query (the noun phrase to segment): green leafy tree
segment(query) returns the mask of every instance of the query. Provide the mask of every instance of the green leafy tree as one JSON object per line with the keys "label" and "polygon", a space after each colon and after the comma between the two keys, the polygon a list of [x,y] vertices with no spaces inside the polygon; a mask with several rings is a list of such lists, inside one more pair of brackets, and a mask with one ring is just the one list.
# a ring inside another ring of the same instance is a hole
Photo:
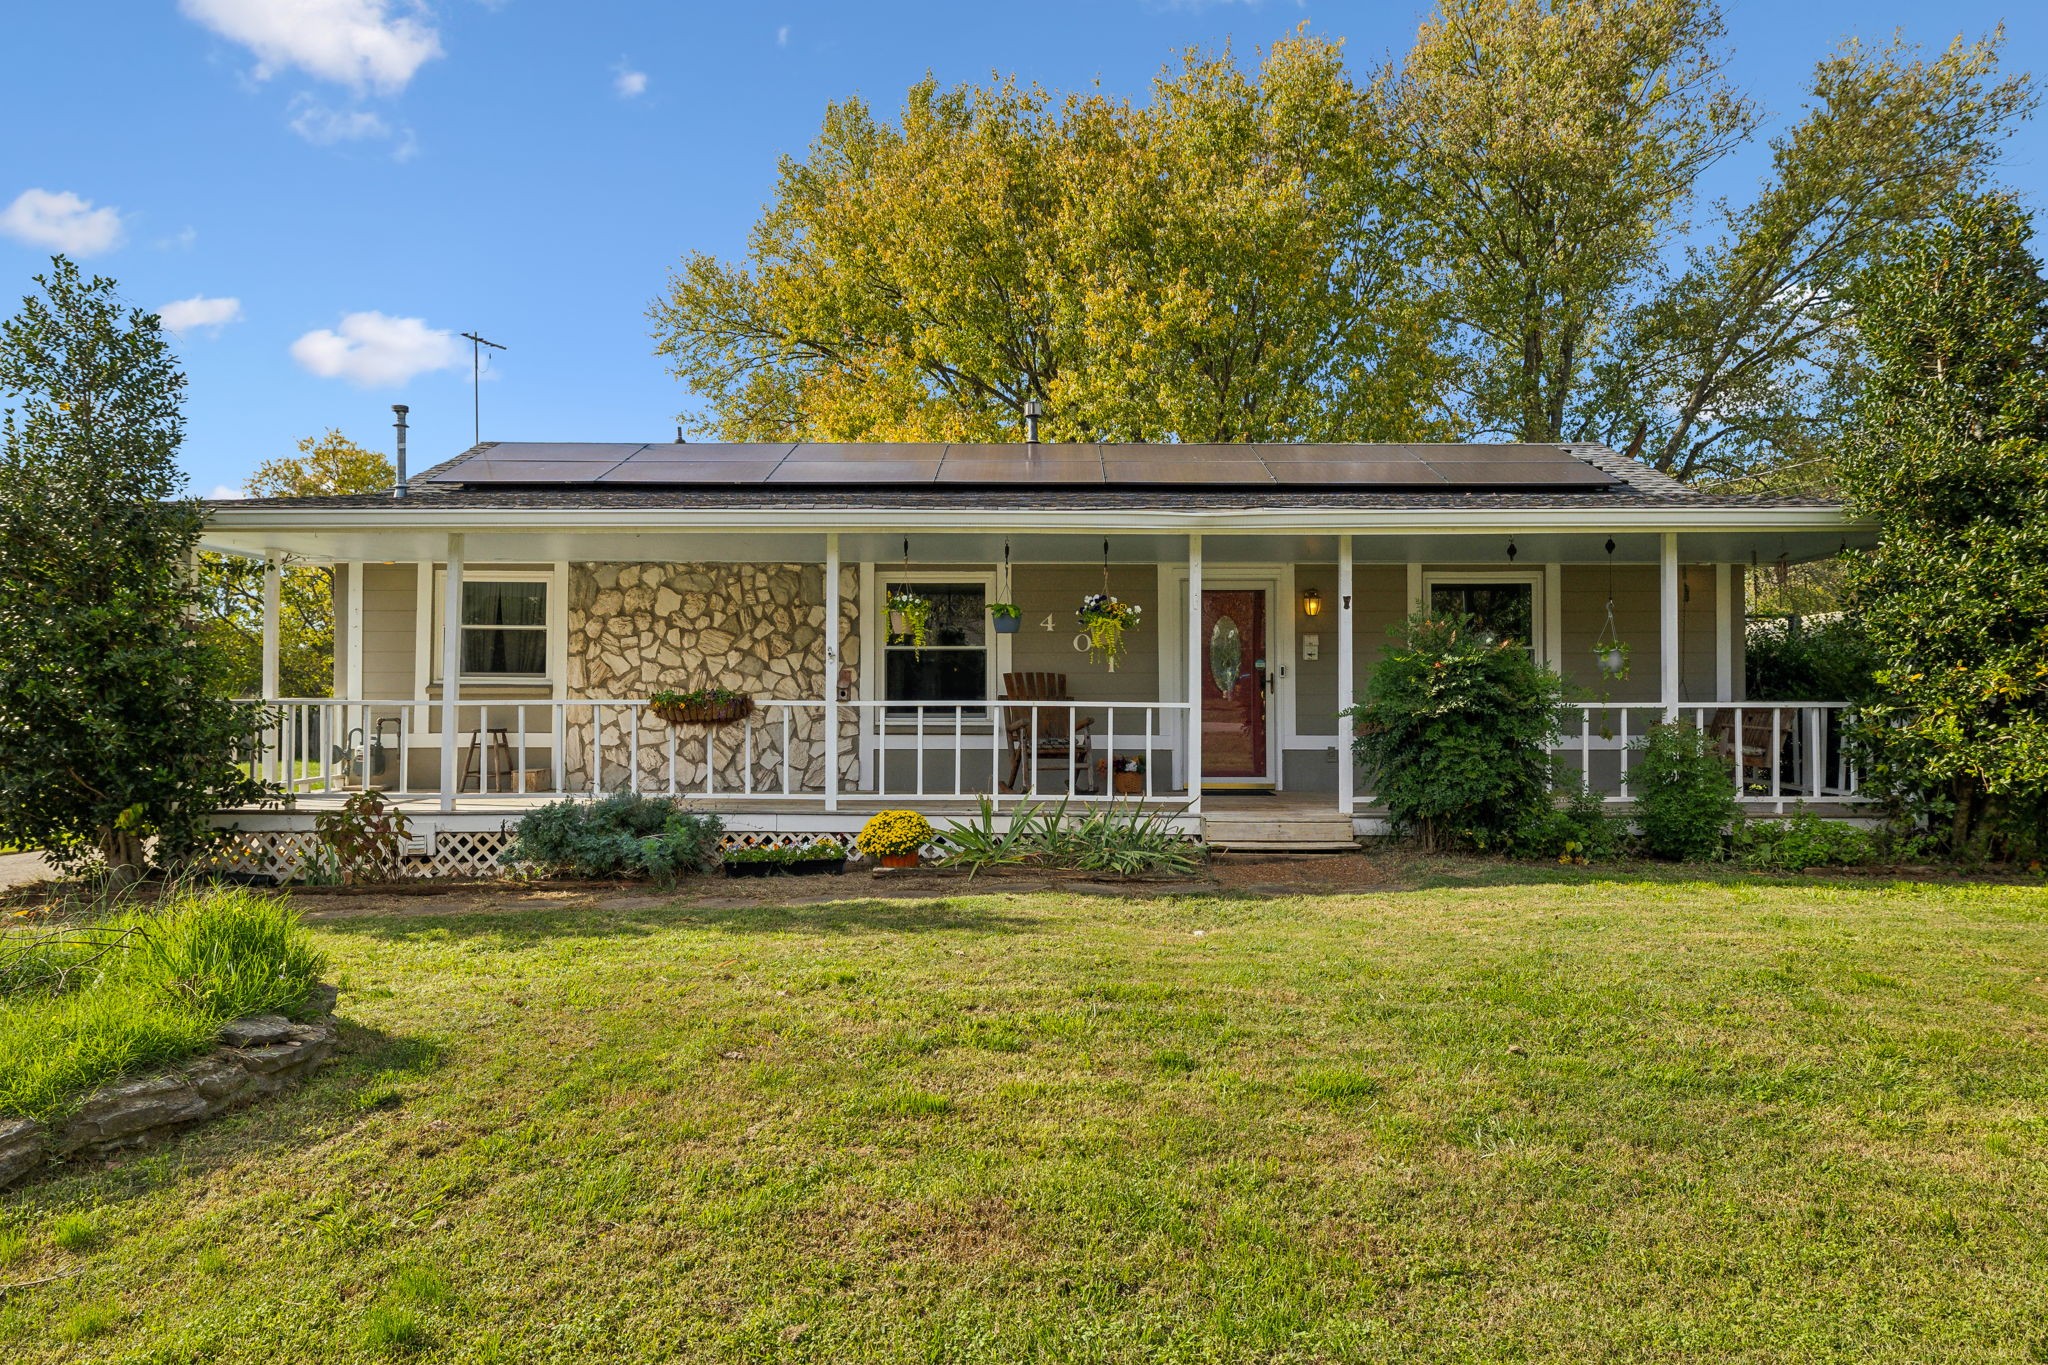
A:
{"label": "green leafy tree", "polygon": [[15,316],[0,323],[0,391],[9,403],[0,417],[0,571],[0,840],[42,846],[73,865],[99,858],[119,881],[132,879],[145,864],[146,841],[155,837],[159,858],[172,859],[203,842],[210,812],[258,793],[234,761],[250,730],[250,716],[226,700],[224,661],[197,637],[200,593],[190,568],[202,522],[195,504],[180,499],[183,379],[155,315],[122,307],[109,278],[86,279],[60,255]]}
{"label": "green leafy tree", "polygon": [[1937,224],[1900,235],[1889,258],[1868,272],[1858,287],[1861,332],[1872,368],[1838,458],[1852,507],[1880,523],[1878,547],[1852,559],[1849,589],[1876,657],[1880,699],[1865,707],[1873,783],[1913,806],[1924,800],[1946,818],[1953,850],[1974,855],[2031,855],[2042,850],[2048,814],[2048,283],[2028,246],[2029,218],[2009,197],[1957,197]]}
{"label": "green leafy tree", "polygon": [[[334,649],[334,575],[325,565],[286,565],[281,575],[279,626],[279,685],[284,696],[327,696],[332,688]],[[263,462],[243,485],[251,497],[303,497],[378,492],[391,488],[396,469],[385,455],[360,447],[332,428],[322,435],[300,440],[297,455]],[[262,572],[260,563],[240,557],[204,554],[199,568],[204,589],[206,637],[229,659],[231,685],[237,695],[255,695],[261,684]]]}
{"label": "green leafy tree", "polygon": [[1418,614],[1397,630],[1370,677],[1363,700],[1349,713],[1360,724],[1355,750],[1397,829],[1419,833],[1427,847],[1501,850],[1552,808],[1553,762],[1545,746],[1557,738],[1561,721],[1562,681],[1515,641],[1500,639],[1467,616]]}
{"label": "green leafy tree", "polygon": [[709,407],[700,429],[727,438],[1015,440],[1026,401],[1044,404],[1048,439],[1395,439],[1440,434],[1443,364],[1434,353],[1434,305],[1411,277],[1406,226],[1385,211],[1393,169],[1335,43],[1302,36],[1276,45],[1252,73],[1229,59],[1189,54],[1140,107],[1096,94],[1061,98],[1007,81],[942,91],[929,79],[914,87],[893,124],[857,100],[831,106],[808,157],[788,160],[742,262],[690,255],[650,310],[658,351]]}

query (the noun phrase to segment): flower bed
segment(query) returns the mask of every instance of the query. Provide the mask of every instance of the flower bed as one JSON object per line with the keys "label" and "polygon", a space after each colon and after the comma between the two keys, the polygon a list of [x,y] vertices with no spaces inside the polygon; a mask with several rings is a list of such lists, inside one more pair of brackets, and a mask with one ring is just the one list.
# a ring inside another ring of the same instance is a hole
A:
{"label": "flower bed", "polygon": [[844,848],[834,840],[824,839],[805,846],[760,847],[733,849],[723,853],[722,864],[726,877],[749,877],[837,875],[844,872],[847,854]]}

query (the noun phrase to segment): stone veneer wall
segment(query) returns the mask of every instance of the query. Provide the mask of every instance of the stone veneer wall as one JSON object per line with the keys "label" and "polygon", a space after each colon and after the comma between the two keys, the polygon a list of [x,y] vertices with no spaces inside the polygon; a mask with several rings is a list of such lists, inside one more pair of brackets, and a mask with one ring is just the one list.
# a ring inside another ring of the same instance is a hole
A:
{"label": "stone veneer wall", "polygon": [[[568,608],[568,696],[639,700],[658,690],[724,687],[756,698],[821,701],[826,687],[823,565],[629,562],[572,564]],[[742,726],[686,727],[676,734],[678,788],[702,791],[705,739],[711,741],[718,792],[744,791],[747,757]],[[821,792],[824,778],[823,707],[795,708],[790,718],[790,785],[797,792]],[[752,764],[755,790],[780,790],[783,761],[780,708],[763,708],[754,715]],[[647,714],[640,725],[637,761],[642,791],[667,790],[669,727]],[[602,717],[600,787],[612,790],[626,785],[632,727],[616,710]],[[591,786],[590,721],[573,710],[565,753],[571,788]],[[841,663],[857,668],[857,567],[841,566]],[[841,717],[841,779],[849,782],[858,767],[858,717],[849,711]]]}

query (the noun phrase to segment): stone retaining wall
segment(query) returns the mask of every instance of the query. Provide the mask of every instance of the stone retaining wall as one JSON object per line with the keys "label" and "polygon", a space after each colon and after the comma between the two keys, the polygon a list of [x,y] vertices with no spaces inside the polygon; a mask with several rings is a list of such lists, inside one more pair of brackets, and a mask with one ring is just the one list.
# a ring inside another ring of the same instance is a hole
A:
{"label": "stone retaining wall", "polygon": [[321,1017],[299,1024],[275,1015],[256,1016],[225,1025],[216,1051],[159,1075],[117,1083],[93,1093],[75,1113],[51,1126],[33,1119],[0,1119],[0,1188],[21,1179],[46,1161],[100,1154],[139,1146],[280,1089],[318,1067],[333,1054],[338,1036],[332,1017],[333,987],[319,987]]}

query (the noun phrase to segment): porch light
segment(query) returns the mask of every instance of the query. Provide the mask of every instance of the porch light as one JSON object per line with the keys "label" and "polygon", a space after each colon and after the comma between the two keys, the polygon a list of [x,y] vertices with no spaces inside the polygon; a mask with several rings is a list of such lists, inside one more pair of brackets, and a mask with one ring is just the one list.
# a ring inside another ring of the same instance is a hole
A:
{"label": "porch light", "polygon": [[1318,589],[1312,588],[1306,588],[1302,591],[1301,598],[1302,613],[1307,617],[1316,617],[1321,613],[1322,603]]}

